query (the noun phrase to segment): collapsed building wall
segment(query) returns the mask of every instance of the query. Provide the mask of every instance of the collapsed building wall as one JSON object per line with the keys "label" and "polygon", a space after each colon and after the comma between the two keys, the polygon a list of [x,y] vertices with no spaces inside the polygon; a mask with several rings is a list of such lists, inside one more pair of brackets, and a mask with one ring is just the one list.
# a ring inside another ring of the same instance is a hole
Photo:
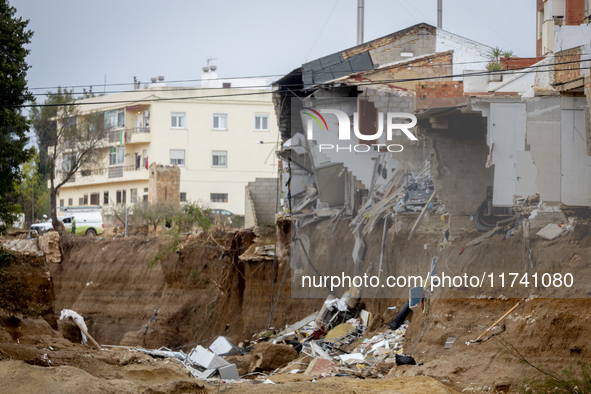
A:
{"label": "collapsed building wall", "polygon": [[256,178],[255,182],[249,182],[245,188],[246,200],[246,204],[245,227],[251,227],[257,225],[271,225],[275,223],[275,216],[278,197],[278,192],[277,178]]}
{"label": "collapsed building wall", "polygon": [[429,122],[426,134],[431,151],[431,165],[436,191],[445,204],[446,211],[452,215],[474,215],[487,196],[487,188],[493,186],[494,173],[492,168],[486,168],[486,160],[489,151],[486,140],[486,122],[479,114],[465,114],[458,113],[447,116],[448,129],[434,129]]}

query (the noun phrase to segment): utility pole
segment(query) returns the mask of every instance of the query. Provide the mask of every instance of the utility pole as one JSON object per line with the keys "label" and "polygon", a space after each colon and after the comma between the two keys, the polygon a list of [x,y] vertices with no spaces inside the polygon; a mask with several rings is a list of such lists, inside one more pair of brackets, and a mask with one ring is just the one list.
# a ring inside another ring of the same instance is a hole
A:
{"label": "utility pole", "polygon": [[444,0],[438,0],[438,12],[437,27],[438,29],[442,29],[442,1]]}
{"label": "utility pole", "polygon": [[126,205],[125,225],[125,237],[128,237],[128,213],[129,209]]}
{"label": "utility pole", "polygon": [[359,45],[363,44],[364,39],[363,34],[364,36],[364,0],[358,0],[358,7],[357,30],[357,45]]}

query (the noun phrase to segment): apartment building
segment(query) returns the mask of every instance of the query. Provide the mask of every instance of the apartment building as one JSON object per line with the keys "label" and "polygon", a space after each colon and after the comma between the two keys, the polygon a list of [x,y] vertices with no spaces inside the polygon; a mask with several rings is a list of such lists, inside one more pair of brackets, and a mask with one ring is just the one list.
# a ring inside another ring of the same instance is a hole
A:
{"label": "apartment building", "polygon": [[213,70],[205,70],[201,88],[168,88],[162,78],[136,90],[80,100],[80,116],[96,112],[103,113],[110,130],[100,148],[104,155],[101,163],[84,167],[59,190],[58,206],[95,205],[110,206],[134,203],[138,201],[153,201],[156,196],[150,196],[149,187],[150,169],[154,166],[177,166],[181,169],[179,195],[167,198],[182,201],[199,201],[213,208],[225,209],[237,214],[245,214],[245,185],[257,178],[277,177],[277,159],[273,153],[278,137],[278,129],[270,92],[265,86],[266,80],[243,79],[219,80]]}
{"label": "apartment building", "polygon": [[547,56],[565,49],[580,45],[588,44],[591,33],[591,26],[588,25],[590,13],[591,0],[537,0],[536,5],[537,12],[536,35],[536,56]]}

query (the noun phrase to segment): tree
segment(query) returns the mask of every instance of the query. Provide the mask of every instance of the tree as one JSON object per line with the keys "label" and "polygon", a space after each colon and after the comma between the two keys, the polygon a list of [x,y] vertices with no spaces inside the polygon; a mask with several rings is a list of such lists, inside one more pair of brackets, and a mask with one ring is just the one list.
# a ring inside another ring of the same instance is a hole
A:
{"label": "tree", "polygon": [[25,224],[30,225],[36,218],[40,218],[50,210],[49,193],[47,186],[47,180],[38,172],[40,157],[35,148],[32,148],[33,156],[26,162],[22,166],[21,172],[22,176],[20,180],[15,187],[19,203],[25,216]]}
{"label": "tree", "polygon": [[110,214],[112,215],[122,223],[125,223],[126,210],[128,210],[128,220],[130,224],[137,225],[146,225],[153,228],[154,235],[159,224],[164,223],[171,223],[178,213],[179,205],[171,202],[158,202],[153,204],[149,204],[145,202],[136,202],[135,204],[128,206],[123,205],[115,206],[110,209]]}
{"label": "tree", "polygon": [[34,98],[26,86],[26,73],[29,67],[25,60],[29,52],[24,46],[30,42],[33,32],[27,29],[28,21],[15,17],[16,9],[10,6],[6,0],[0,0],[0,221],[9,225],[14,223],[16,211],[14,201],[9,200],[14,191],[14,187],[20,176],[20,166],[29,159],[31,152],[26,147],[28,140],[26,133],[29,129],[26,117],[21,114],[20,106]]}
{"label": "tree", "polygon": [[56,228],[60,228],[57,216],[57,195],[61,187],[73,178],[82,167],[89,168],[101,162],[105,155],[106,144],[104,143],[108,130],[104,114],[100,112],[86,113],[81,112],[72,95],[72,91],[58,89],[57,93],[49,93],[42,109],[35,108],[31,113],[30,119],[37,135],[42,137],[47,146],[47,163],[49,175],[52,225]]}

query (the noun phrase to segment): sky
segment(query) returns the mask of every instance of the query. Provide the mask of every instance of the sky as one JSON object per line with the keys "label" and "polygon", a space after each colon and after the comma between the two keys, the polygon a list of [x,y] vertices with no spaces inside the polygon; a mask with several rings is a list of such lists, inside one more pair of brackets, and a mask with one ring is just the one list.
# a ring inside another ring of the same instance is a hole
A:
{"label": "sky", "polygon": [[[17,10],[17,16],[30,20],[29,27],[34,32],[27,60],[31,68],[28,72],[28,85],[33,93],[42,93],[60,86],[72,88],[81,93],[82,86],[93,85],[93,92],[99,93],[131,88],[134,75],[142,82],[149,82],[151,77],[165,76],[165,81],[198,80],[210,56],[220,78],[251,76],[269,76],[270,82],[277,79],[303,63],[356,45],[357,0],[253,0],[249,1],[155,0],[105,0],[97,1],[75,0],[8,0]],[[443,29],[488,45],[512,51],[518,56],[535,56],[535,0],[443,0]],[[437,25],[437,0],[365,0],[365,23],[364,40],[368,41],[422,22]],[[197,86],[199,82],[170,84],[176,86]],[[107,84],[130,83],[126,86],[103,86]]]}

